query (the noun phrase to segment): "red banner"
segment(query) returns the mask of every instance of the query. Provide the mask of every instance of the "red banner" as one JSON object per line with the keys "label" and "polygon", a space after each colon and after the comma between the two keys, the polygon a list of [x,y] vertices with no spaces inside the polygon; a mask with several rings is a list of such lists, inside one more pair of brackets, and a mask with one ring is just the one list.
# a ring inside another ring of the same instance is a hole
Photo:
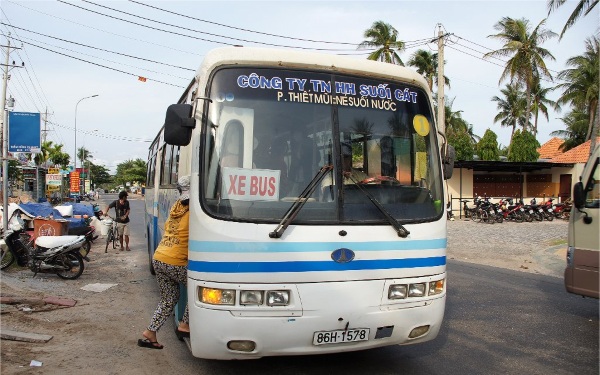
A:
{"label": "red banner", "polygon": [[74,193],[78,193],[79,191],[80,181],[79,172],[71,172],[70,175],[70,192]]}

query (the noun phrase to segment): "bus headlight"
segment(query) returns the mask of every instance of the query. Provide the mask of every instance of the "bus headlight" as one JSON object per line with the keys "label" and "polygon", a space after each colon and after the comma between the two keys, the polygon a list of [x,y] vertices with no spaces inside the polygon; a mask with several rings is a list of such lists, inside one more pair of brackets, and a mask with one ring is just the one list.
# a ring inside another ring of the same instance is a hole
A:
{"label": "bus headlight", "polygon": [[409,287],[408,296],[411,297],[421,297],[425,296],[426,284],[424,283],[417,283],[415,284],[410,284]]}
{"label": "bus headlight", "polygon": [[445,280],[443,279],[441,280],[440,280],[429,282],[429,295],[435,295],[443,293]]}
{"label": "bus headlight", "polygon": [[287,306],[289,303],[289,291],[285,290],[277,290],[275,291],[269,291],[268,290],[266,298],[268,307],[269,306]]}
{"label": "bus headlight", "polygon": [[262,305],[263,303],[263,291],[253,290],[242,290],[240,293],[240,304],[243,305]]}
{"label": "bus headlight", "polygon": [[200,302],[209,304],[218,305],[235,305],[235,290],[227,290],[211,288],[198,287],[198,298]]}
{"label": "bus headlight", "polygon": [[388,292],[388,299],[403,299],[407,297],[407,285],[401,285],[395,284],[397,285],[390,285]]}

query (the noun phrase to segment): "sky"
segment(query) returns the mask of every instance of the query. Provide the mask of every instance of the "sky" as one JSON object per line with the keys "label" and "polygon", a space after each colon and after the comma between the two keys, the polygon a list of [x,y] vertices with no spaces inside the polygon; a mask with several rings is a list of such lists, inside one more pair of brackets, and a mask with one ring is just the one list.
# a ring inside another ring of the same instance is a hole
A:
{"label": "sky", "polygon": [[[41,1],[1,0],[2,64],[6,56],[7,38],[10,34],[11,51],[9,61],[26,67],[10,69],[6,95],[15,99],[14,112],[41,112],[47,140],[63,145],[63,150],[73,156],[76,148],[85,147],[93,155],[92,163],[105,166],[114,174],[119,163],[139,158],[146,160],[149,146],[163,124],[167,106],[176,103],[209,50],[227,45],[260,46],[271,48],[317,49],[320,53],[343,54],[359,59],[366,59],[366,51],[356,51],[356,46],[365,39],[363,34],[375,21],[383,21],[397,29],[399,39],[405,41],[408,48],[399,55],[405,63],[418,48],[437,52],[437,43],[427,43],[436,36],[440,25],[443,31],[452,34],[444,49],[445,73],[452,83],[444,92],[465,120],[473,125],[475,134],[482,136],[488,128],[495,132],[501,145],[508,146],[511,130],[493,122],[497,109],[492,97],[501,95],[500,91],[508,82],[498,83],[504,66],[502,61],[481,58],[483,54],[501,47],[501,42],[488,36],[498,33],[493,26],[503,17],[526,18],[533,28],[546,17],[546,28],[559,34],[578,1],[570,0],[548,16],[546,0],[512,1],[235,1],[77,1],[71,0]],[[559,42],[558,37],[543,44],[557,60],[546,62],[553,75],[567,68],[566,60],[585,51],[585,39],[598,32],[600,9],[594,9],[592,14],[580,19]],[[552,131],[566,129],[560,118],[566,111],[560,113],[550,110],[548,120],[540,116],[537,140],[542,144],[550,139]],[[549,94],[550,99],[557,100],[560,91]],[[334,43],[316,43],[307,40],[325,41]]]}

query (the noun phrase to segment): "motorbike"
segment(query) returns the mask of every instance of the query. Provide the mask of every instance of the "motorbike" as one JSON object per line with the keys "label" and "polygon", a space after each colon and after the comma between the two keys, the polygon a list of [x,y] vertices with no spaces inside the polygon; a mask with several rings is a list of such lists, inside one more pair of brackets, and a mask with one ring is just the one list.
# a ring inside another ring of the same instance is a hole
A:
{"label": "motorbike", "polygon": [[455,220],[454,215],[452,211],[451,204],[452,203],[448,202],[447,205],[446,209],[447,217],[448,220],[453,221]]}
{"label": "motorbike", "polygon": [[93,210],[95,215],[97,219],[102,220],[102,218],[104,215],[102,211],[97,203],[92,203]]}
{"label": "motorbike", "polygon": [[69,228],[67,233],[68,235],[83,236],[85,237],[85,241],[80,251],[83,258],[84,259],[89,262],[89,258],[87,256],[91,248],[93,241],[99,237],[95,232],[95,227],[86,224],[85,226]]}
{"label": "motorbike", "polygon": [[9,221],[8,227],[3,236],[4,246],[1,246],[0,269],[6,269],[16,260],[17,264],[23,267],[27,266],[34,274],[41,273],[55,273],[62,279],[77,279],[84,272],[84,262],[80,250],[85,242],[85,236],[42,236],[33,241],[27,233],[24,222],[18,209],[13,214]]}
{"label": "motorbike", "polygon": [[499,203],[504,220],[509,220],[514,221],[518,223],[522,223],[525,219],[524,212],[525,211],[522,204],[518,203],[515,205],[513,205],[513,198],[502,198]]}

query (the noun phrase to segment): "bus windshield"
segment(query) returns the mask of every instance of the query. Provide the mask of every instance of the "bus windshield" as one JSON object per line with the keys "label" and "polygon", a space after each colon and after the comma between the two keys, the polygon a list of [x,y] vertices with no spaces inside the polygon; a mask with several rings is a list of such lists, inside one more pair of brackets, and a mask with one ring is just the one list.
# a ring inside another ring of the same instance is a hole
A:
{"label": "bus windshield", "polygon": [[277,223],[324,166],[332,166],[314,189],[294,219],[293,224],[390,224],[381,210],[372,202],[374,198],[399,224],[438,220],[442,213],[442,181],[436,135],[428,97],[422,89],[406,83],[347,75],[295,70],[232,67],[217,70],[208,81],[210,101],[206,105],[202,165],[202,205],[209,215],[225,220]]}

